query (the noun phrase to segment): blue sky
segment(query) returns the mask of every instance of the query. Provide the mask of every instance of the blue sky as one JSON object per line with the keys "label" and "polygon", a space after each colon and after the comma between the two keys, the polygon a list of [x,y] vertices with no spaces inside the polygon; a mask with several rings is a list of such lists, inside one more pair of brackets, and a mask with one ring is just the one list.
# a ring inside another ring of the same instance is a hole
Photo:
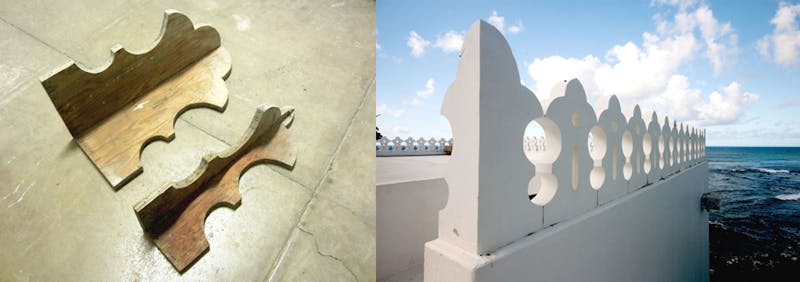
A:
{"label": "blue sky", "polygon": [[639,103],[644,110],[656,110],[662,118],[666,115],[707,129],[707,146],[800,146],[800,1],[730,1],[659,0],[655,1],[483,1],[465,4],[460,1],[377,1],[377,112],[382,115],[375,120],[384,136],[451,137],[449,123],[440,113],[444,92],[455,77],[461,40],[465,32],[475,20],[482,19],[502,29],[516,58],[522,82],[541,99],[547,98],[552,85],[558,80],[578,78],[585,87],[591,104],[611,94],[619,95],[624,109]]}

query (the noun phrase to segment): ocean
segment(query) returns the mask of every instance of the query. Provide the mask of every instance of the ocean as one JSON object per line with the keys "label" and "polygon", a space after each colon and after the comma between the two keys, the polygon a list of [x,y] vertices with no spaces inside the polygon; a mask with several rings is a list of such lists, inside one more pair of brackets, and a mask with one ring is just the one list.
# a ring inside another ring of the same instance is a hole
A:
{"label": "ocean", "polygon": [[721,194],[722,198],[720,210],[710,211],[711,255],[712,279],[716,270],[716,278],[727,277],[741,273],[752,273],[763,272],[787,274],[800,272],[800,185],[800,147],[706,147],[706,157],[709,163],[709,190]]}

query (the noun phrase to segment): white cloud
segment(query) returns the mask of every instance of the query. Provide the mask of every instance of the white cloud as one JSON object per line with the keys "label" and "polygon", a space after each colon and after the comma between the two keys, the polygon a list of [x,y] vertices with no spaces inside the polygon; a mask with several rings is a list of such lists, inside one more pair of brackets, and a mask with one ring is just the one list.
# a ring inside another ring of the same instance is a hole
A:
{"label": "white cloud", "polygon": [[733,82],[722,89],[723,95],[715,91],[709,96],[709,102],[698,107],[700,124],[706,121],[712,122],[715,124],[726,124],[734,122],[743,114],[747,106],[759,99],[759,95],[745,91],[738,82]]}
{"label": "white cloud", "polygon": [[487,22],[492,25],[496,27],[500,32],[505,34],[507,32],[510,34],[517,34],[523,31],[524,27],[521,21],[518,21],[517,24],[509,26],[506,30],[505,17],[498,15],[497,11],[492,11],[492,14],[487,18]]}
{"label": "white cloud", "polygon": [[656,22],[659,33],[663,36],[680,36],[689,35],[693,37],[696,30],[705,44],[700,47],[705,47],[703,56],[713,64],[715,72],[719,73],[723,68],[733,62],[735,58],[739,53],[738,44],[738,35],[729,22],[722,23],[714,17],[713,12],[707,5],[701,5],[692,11],[689,11],[682,7],[680,11],[675,14],[673,18],[674,22],[668,22],[656,16]]}
{"label": "white cloud", "polygon": [[691,58],[693,53],[698,47],[695,38],[688,34],[662,39],[655,35],[648,33],[644,33],[642,46],[629,42],[623,45],[613,46],[606,54],[604,63],[596,57],[589,55],[581,59],[553,56],[542,59],[536,58],[528,67],[528,73],[535,82],[535,93],[543,98],[548,97],[551,88],[557,81],[574,78],[579,78],[591,100],[597,97],[615,94],[621,98],[638,98],[664,91],[671,76],[677,72],[680,66]]}
{"label": "white cloud", "polygon": [[[420,35],[414,31],[410,31],[407,44],[411,49],[411,54],[415,57],[419,58],[425,54],[426,48],[431,47],[440,49],[442,52],[447,53],[460,52],[462,48],[464,40],[465,32],[461,31],[450,30],[442,34],[436,35],[436,39],[433,43],[430,41],[425,39]],[[491,24],[495,26],[501,33],[517,34],[523,31],[524,27],[521,21],[516,24],[511,26],[506,29],[504,17],[497,14],[497,11],[493,11],[491,16],[486,20]]]}
{"label": "white cloud", "polygon": [[390,115],[396,118],[400,117],[405,113],[405,109],[398,109],[394,110],[390,108],[385,104],[380,104],[376,109],[376,114],[381,115]]}
{"label": "white cloud", "polygon": [[435,88],[435,82],[433,78],[429,78],[426,82],[425,89],[416,92],[417,97],[427,98],[428,97],[434,92]]}
{"label": "white cloud", "polygon": [[396,136],[408,134],[410,131],[407,127],[403,126],[395,126],[390,129],[391,136]]}
{"label": "white cloud", "polygon": [[504,32],[505,32],[505,18],[502,16],[497,15],[497,11],[493,11],[492,14],[487,20],[488,23],[491,24],[496,27],[499,31]]}
{"label": "white cloud", "polygon": [[656,109],[660,117],[667,115],[672,119],[703,125],[725,124],[735,122],[745,111],[747,107],[758,99],[758,95],[745,91],[738,82],[733,82],[722,90],[711,93],[707,101],[703,99],[702,91],[691,87],[689,78],[679,73],[680,67],[689,62],[702,50],[705,58],[719,71],[736,51],[736,35],[729,23],[720,23],[707,6],[702,5],[689,12],[683,7],[692,7],[696,2],[670,1],[666,4],[681,5],[681,11],[677,12],[672,23],[656,17],[657,34],[643,33],[641,45],[631,42],[611,47],[602,61],[590,54],[581,59],[553,56],[542,59],[536,58],[528,67],[528,73],[534,82],[534,91],[540,99],[549,97],[552,85],[561,80],[578,78],[585,88],[589,101],[615,94],[626,104],[640,103],[646,109]]}
{"label": "white cloud", "polygon": [[408,136],[411,131],[405,124],[399,124],[401,125],[389,126],[379,126],[381,134],[383,135],[385,139],[390,140],[396,137],[405,138],[404,136]]}
{"label": "white cloud", "polygon": [[406,101],[403,103],[415,106],[421,106],[425,104],[425,100],[435,91],[435,82],[433,78],[429,78],[426,82],[425,89],[417,91],[415,97],[410,101]]}
{"label": "white cloud", "polygon": [[524,29],[524,27],[522,23],[520,21],[518,24],[510,26],[507,31],[511,34],[516,34],[522,32]]}
{"label": "white cloud", "polygon": [[528,65],[528,73],[533,80],[535,85],[534,92],[539,99],[547,99],[554,84],[561,80],[574,78],[578,78],[586,89],[587,94],[597,93],[598,88],[594,82],[595,71],[600,65],[600,61],[595,57],[590,55],[581,59],[569,58],[565,58],[558,56],[553,56],[542,59],[536,58],[532,63]]}
{"label": "white cloud", "polygon": [[663,39],[648,33],[644,33],[642,47],[630,42],[612,47],[605,56],[609,64],[601,64],[596,71],[596,83],[603,95],[615,94],[623,98],[636,98],[646,96],[664,89],[671,75],[677,71],[681,64],[689,60],[697,47],[694,37],[690,35],[684,35]]}
{"label": "white cloud", "polygon": [[773,32],[761,38],[756,44],[756,48],[764,57],[772,59],[776,63],[785,66],[790,66],[796,64],[800,59],[800,27],[796,21],[800,13],[800,4],[792,5],[782,2],[771,21],[771,24],[775,26]]}
{"label": "white cloud", "polygon": [[770,57],[770,50],[771,39],[769,35],[767,35],[758,40],[755,47],[763,57],[768,58]]}
{"label": "white cloud", "polygon": [[376,50],[382,50],[382,48],[380,44],[376,41]]}
{"label": "white cloud", "polygon": [[699,2],[701,0],[653,0],[652,2],[651,0],[651,5],[666,5],[677,6],[683,9],[693,6]]}
{"label": "white cloud", "polygon": [[427,47],[432,43],[426,40],[414,31],[410,31],[407,44],[411,49],[411,53],[413,56],[418,58],[423,56]]}
{"label": "white cloud", "polygon": [[417,97],[415,97],[409,102],[406,103],[413,106],[421,106],[425,104],[424,100],[421,99]]}
{"label": "white cloud", "polygon": [[433,47],[441,49],[444,53],[460,52],[463,44],[464,38],[464,33],[451,30],[442,35],[438,35]]}
{"label": "white cloud", "polygon": [[665,89],[661,95],[654,96],[643,102],[641,106],[646,109],[654,109],[658,113],[660,118],[664,119],[664,114],[668,113],[670,120],[676,120],[682,122],[686,122],[696,120],[698,115],[697,108],[704,103],[701,95],[702,91],[690,88],[688,77],[683,75],[675,74],[670,77]]}
{"label": "white cloud", "polygon": [[642,106],[647,109],[656,109],[662,119],[665,113],[673,120],[702,126],[711,125],[720,125],[734,123],[744,114],[748,106],[759,99],[759,95],[744,90],[738,82],[732,82],[727,86],[721,89],[722,93],[715,91],[710,94],[708,100],[704,99],[700,90],[691,88],[687,76],[676,74],[671,77],[665,90],[662,94],[650,97],[641,102]]}
{"label": "white cloud", "polygon": [[698,23],[701,34],[706,44],[706,48],[705,55],[712,63],[716,72],[719,72],[723,68],[727,61],[731,61],[739,53],[738,46],[738,36],[734,31],[729,22],[721,23],[713,16],[713,12],[705,5],[697,9],[694,13],[695,19]]}

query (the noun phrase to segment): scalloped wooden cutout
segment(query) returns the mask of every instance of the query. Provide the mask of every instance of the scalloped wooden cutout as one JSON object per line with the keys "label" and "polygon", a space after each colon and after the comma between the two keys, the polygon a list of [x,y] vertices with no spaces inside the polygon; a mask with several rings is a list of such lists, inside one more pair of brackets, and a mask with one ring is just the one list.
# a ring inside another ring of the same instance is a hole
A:
{"label": "scalloped wooden cutout", "polygon": [[117,189],[142,172],[140,154],[143,147],[150,142],[158,139],[168,141],[174,138],[174,122],[178,115],[191,108],[203,106],[222,111],[226,105],[228,93],[224,81],[230,73],[231,65],[230,54],[220,46],[220,37],[217,31],[209,26],[199,26],[195,28],[188,17],[174,10],[166,10],[161,32],[153,48],[141,54],[131,53],[118,45],[113,47],[111,60],[105,66],[95,70],[85,70],[72,62],[53,72],[41,82],[62,119],[77,143],[111,185]]}
{"label": "scalloped wooden cutout", "polygon": [[140,223],[145,231],[150,236],[161,251],[178,271],[183,272],[210,248],[204,233],[204,221],[210,211],[219,206],[238,207],[241,202],[238,186],[239,177],[249,168],[260,163],[267,163],[280,165],[292,169],[296,158],[296,150],[291,141],[288,129],[293,119],[293,109],[282,110],[263,104],[258,109],[248,129],[238,145],[218,155],[207,155],[194,173],[181,182],[163,187],[135,206],[135,211]]}

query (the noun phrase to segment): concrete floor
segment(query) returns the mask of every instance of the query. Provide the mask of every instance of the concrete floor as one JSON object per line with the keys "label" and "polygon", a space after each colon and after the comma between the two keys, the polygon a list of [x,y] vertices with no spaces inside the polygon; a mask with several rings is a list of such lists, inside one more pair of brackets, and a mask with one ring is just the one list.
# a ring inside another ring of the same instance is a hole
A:
{"label": "concrete floor", "polygon": [[450,155],[434,155],[430,156],[412,156],[376,157],[376,185],[382,185],[430,179],[443,178],[445,173],[446,166],[450,159]]}
{"label": "concrete floor", "polygon": [[[109,281],[124,280],[210,280],[375,281],[375,161],[372,141],[375,109],[375,1],[288,1],[270,4],[246,1],[91,1],[5,1],[0,4],[0,204],[0,280],[67,280]],[[230,97],[224,114],[207,109],[189,110],[178,118],[175,125],[176,137],[172,142],[153,142],[141,153],[144,172],[118,191],[114,191],[74,142],[39,82],[39,78],[72,59],[89,68],[102,67],[109,58],[109,49],[117,43],[134,52],[149,49],[159,34],[164,9],[176,9],[188,15],[195,22],[215,26],[232,57],[232,73],[227,82]],[[265,165],[254,166],[239,180],[243,204],[237,209],[218,208],[207,217],[205,231],[211,245],[209,252],[181,276],[144,234],[131,207],[166,182],[182,180],[196,168],[204,154],[224,150],[237,141],[249,123],[257,105],[264,103],[296,107],[295,120],[291,130],[299,149],[296,165],[292,171]]]}

